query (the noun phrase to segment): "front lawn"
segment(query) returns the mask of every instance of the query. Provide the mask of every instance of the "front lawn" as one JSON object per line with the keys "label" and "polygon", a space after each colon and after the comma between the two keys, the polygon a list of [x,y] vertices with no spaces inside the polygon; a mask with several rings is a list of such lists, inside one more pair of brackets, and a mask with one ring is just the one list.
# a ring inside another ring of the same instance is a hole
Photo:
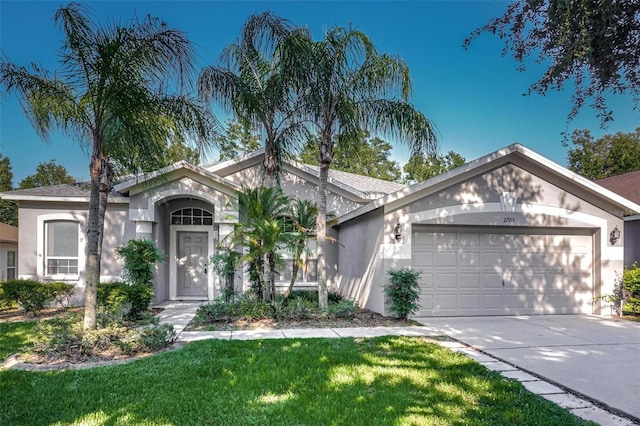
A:
{"label": "front lawn", "polygon": [[0,322],[0,363],[5,360],[8,356],[21,351],[30,345],[31,339],[33,335],[33,330],[36,325],[36,321],[28,321],[24,322]]}
{"label": "front lawn", "polygon": [[581,424],[581,420],[555,405],[526,391],[519,383],[505,380],[466,357],[449,351],[421,338],[389,337],[373,339],[298,339],[235,341],[209,340],[191,343],[181,349],[118,366],[71,371],[38,373],[10,370],[0,372],[0,424],[113,425],[118,424],[173,425],[426,425],[474,424],[483,425],[561,425]]}

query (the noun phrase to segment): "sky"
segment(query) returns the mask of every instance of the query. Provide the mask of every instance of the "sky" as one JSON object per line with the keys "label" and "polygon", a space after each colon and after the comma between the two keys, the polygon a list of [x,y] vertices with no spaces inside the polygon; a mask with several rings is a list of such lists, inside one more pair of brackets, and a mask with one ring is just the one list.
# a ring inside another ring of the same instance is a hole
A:
{"label": "sky", "polygon": [[[631,96],[609,96],[608,100],[614,112],[614,121],[604,129],[592,108],[584,108],[572,122],[566,123],[571,107],[571,90],[523,96],[529,86],[542,75],[545,66],[531,61],[524,72],[517,71],[518,65],[512,58],[501,56],[503,44],[496,36],[485,34],[474,40],[468,50],[463,49],[463,42],[472,31],[503,12],[508,3],[504,1],[246,1],[125,1],[112,0],[87,2],[93,10],[95,20],[102,23],[112,20],[123,23],[135,15],[142,17],[148,14],[163,19],[169,26],[183,30],[196,46],[198,69],[215,64],[222,49],[237,37],[243,24],[251,14],[270,11],[308,29],[315,39],[320,39],[329,27],[350,25],[367,34],[380,52],[401,56],[409,66],[413,85],[411,103],[436,124],[441,152],[456,151],[470,161],[517,142],[566,167],[567,148],[562,145],[563,133],[570,133],[575,129],[589,129],[594,137],[620,132],[631,132],[640,126],[640,112],[634,111]],[[3,94],[0,98],[0,153],[10,158],[16,187],[25,176],[35,173],[37,165],[53,159],[78,180],[88,180],[88,155],[79,142],[55,132],[47,143],[40,139],[25,116],[15,95]],[[58,1],[0,1],[0,50],[2,55],[18,65],[38,64],[51,71],[59,69],[59,54],[63,39],[53,20],[55,10],[65,3]],[[402,166],[407,160],[407,150],[400,141],[388,140],[394,144],[393,157]],[[221,122],[229,116],[220,114]]]}

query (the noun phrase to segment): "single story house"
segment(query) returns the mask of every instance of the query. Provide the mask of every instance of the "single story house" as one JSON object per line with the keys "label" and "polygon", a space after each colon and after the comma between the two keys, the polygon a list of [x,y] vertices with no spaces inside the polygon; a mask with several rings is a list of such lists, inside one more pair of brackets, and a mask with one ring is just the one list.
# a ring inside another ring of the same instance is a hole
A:
{"label": "single story house", "polygon": [[[601,313],[600,305],[593,302],[594,297],[612,292],[615,275],[623,269],[624,215],[640,214],[639,205],[580,176],[516,143],[423,182],[409,186],[332,170],[328,182],[328,208],[338,215],[337,223],[329,232],[337,241],[327,245],[328,287],[358,301],[365,308],[389,315],[383,287],[388,281],[388,269],[408,267],[420,272],[421,294],[419,316]],[[133,238],[151,238],[167,255],[167,261],[159,265],[154,285],[156,302],[171,300],[212,300],[220,295],[220,282],[208,261],[220,242],[231,233],[238,220],[238,194],[242,187],[261,183],[262,150],[237,159],[198,167],[181,162],[167,168],[117,184],[110,198],[105,221],[102,269],[102,281],[120,279],[121,265],[113,250]],[[85,235],[89,194],[86,183],[4,192],[0,197],[19,202],[19,276],[47,280],[63,280],[76,283],[81,296],[84,285]],[[289,196],[315,200],[318,181],[318,167],[286,161],[280,184]],[[300,278],[300,286],[316,286],[313,255],[310,270]],[[237,287],[245,290],[249,285],[247,273],[238,272]],[[281,271],[281,285],[288,281],[287,271]]]}
{"label": "single story house", "polygon": [[18,243],[18,228],[14,226],[3,223],[0,223],[0,282],[13,279],[17,277]]}
{"label": "single story house", "polygon": [[[640,169],[626,173],[597,180],[595,182],[605,188],[637,204],[640,204]],[[636,262],[640,263],[640,215],[634,214],[630,214],[624,217],[625,224],[624,229],[624,265],[629,268]]]}

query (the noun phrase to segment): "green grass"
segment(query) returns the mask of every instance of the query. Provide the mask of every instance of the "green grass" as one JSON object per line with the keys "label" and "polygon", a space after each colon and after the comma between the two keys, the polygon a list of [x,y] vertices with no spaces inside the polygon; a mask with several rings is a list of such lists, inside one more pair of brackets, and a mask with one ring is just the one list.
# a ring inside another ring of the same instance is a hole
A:
{"label": "green grass", "polygon": [[19,352],[30,345],[30,340],[33,335],[33,329],[36,325],[36,321],[24,322],[0,323],[0,362],[16,352]]}
{"label": "green grass", "polygon": [[374,339],[299,339],[232,341],[210,340],[191,343],[181,349],[122,365],[84,370],[38,373],[12,370],[0,371],[0,424],[101,425],[139,424],[150,425],[449,425],[457,424],[498,425],[564,425],[581,424],[580,420],[557,406],[528,392],[519,383],[505,380],[468,358],[417,338],[388,336]]}

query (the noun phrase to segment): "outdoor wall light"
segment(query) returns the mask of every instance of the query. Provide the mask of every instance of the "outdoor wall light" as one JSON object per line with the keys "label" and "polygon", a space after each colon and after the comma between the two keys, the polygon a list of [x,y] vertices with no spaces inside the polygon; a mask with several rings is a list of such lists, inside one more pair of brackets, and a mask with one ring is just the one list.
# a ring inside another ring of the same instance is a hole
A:
{"label": "outdoor wall light", "polygon": [[393,230],[395,239],[398,243],[402,238],[403,236],[403,232],[402,225],[399,223],[397,223],[394,227]]}
{"label": "outdoor wall light", "polygon": [[616,243],[620,238],[621,233],[617,226],[616,226],[614,230],[611,231],[610,236],[610,241],[612,245],[615,245]]}

